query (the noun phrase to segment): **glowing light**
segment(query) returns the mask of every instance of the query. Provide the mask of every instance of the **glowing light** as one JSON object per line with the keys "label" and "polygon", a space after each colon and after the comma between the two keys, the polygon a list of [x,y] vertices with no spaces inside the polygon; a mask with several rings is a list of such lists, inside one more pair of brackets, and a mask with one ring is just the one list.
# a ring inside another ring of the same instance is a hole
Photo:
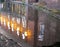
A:
{"label": "glowing light", "polygon": [[11,28],[12,26],[12,31],[14,31],[14,24],[12,24],[12,25]]}
{"label": "glowing light", "polygon": [[13,21],[16,19],[13,17],[12,20]]}
{"label": "glowing light", "polygon": [[25,39],[25,36],[23,32],[22,35],[22,39]]}
{"label": "glowing light", "polygon": [[6,22],[4,18],[4,26],[6,26]]}
{"label": "glowing light", "polygon": [[11,27],[14,27],[14,25],[13,23]]}
{"label": "glowing light", "polygon": [[32,33],[30,29],[28,29],[26,30],[27,34],[27,39],[30,40],[32,36]]}
{"label": "glowing light", "polygon": [[13,31],[14,31],[13,27],[12,30]]}
{"label": "glowing light", "polygon": [[23,32],[23,28],[24,27],[20,26],[20,31]]}
{"label": "glowing light", "polygon": [[2,20],[2,16],[1,19],[1,24],[3,24]]}
{"label": "glowing light", "polygon": [[25,32],[24,35],[27,36],[27,32]]}

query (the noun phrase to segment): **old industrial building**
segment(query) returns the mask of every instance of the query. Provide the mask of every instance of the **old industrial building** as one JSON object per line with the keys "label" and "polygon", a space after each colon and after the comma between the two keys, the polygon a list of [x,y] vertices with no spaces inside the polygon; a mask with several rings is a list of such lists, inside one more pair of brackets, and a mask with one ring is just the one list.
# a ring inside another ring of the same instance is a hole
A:
{"label": "old industrial building", "polygon": [[5,37],[3,38],[8,38],[4,41],[3,42],[3,43],[6,42],[7,39],[7,43],[2,47],[10,47],[9,43],[10,45],[10,41],[15,42],[14,45],[11,46],[12,47],[60,47],[60,1],[58,0],[4,0],[4,2],[0,4],[3,4],[1,5],[2,7],[0,10],[0,32],[1,30],[0,34],[3,36]]}

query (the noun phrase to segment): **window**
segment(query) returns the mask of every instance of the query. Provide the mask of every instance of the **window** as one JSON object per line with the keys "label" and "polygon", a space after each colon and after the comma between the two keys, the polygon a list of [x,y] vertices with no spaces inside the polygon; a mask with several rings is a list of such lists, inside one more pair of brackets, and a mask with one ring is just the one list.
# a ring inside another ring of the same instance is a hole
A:
{"label": "window", "polygon": [[14,24],[12,24],[12,32],[14,32]]}
{"label": "window", "polygon": [[40,32],[38,36],[38,40],[41,41],[43,41],[44,37],[44,33],[45,25],[44,24],[40,24]]}
{"label": "window", "polygon": [[20,30],[18,26],[17,28],[17,34],[19,37],[19,30]]}
{"label": "window", "polygon": [[26,27],[26,18],[24,17],[22,17],[22,24],[25,29]]}
{"label": "window", "polygon": [[4,18],[4,26],[6,26],[6,22]]}
{"label": "window", "polygon": [[42,24],[40,26],[40,34],[43,35],[44,33],[44,29],[45,27],[44,26],[46,25]]}
{"label": "window", "polygon": [[20,24],[20,18],[17,18],[17,23]]}
{"label": "window", "polygon": [[25,39],[25,36],[23,32],[22,35],[22,39]]}
{"label": "window", "polygon": [[10,22],[8,22],[8,29],[10,29]]}

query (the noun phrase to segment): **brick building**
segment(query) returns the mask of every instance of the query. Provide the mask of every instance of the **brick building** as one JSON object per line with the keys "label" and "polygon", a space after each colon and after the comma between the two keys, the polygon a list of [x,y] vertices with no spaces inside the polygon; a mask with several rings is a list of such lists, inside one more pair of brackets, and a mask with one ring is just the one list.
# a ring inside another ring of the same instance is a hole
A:
{"label": "brick building", "polygon": [[[20,11],[20,5],[17,3],[17,5],[16,5],[12,3],[13,5],[10,6],[6,4],[6,8],[5,9],[8,9],[7,11],[9,11],[10,10],[12,13],[14,13],[14,16],[11,16],[16,18],[16,17],[19,17],[20,18],[19,16],[21,16],[21,23],[23,18],[25,18],[24,21],[28,22],[26,24],[27,24],[27,28],[30,29],[31,32],[31,36],[25,38],[25,41],[31,45],[34,45],[34,42],[35,40],[34,40],[34,36],[35,34],[34,33],[35,33],[35,29],[34,28],[35,28],[35,15],[38,16],[38,23],[37,24],[38,24],[37,37],[36,39],[38,40],[36,42],[38,46],[50,46],[50,45],[53,45],[55,42],[60,42],[60,35],[59,34],[60,33],[60,25],[59,25],[60,23],[59,20],[51,16],[51,15],[48,14],[48,13],[45,13],[45,12],[41,11],[39,9],[37,9],[37,12],[36,9],[32,8],[32,7],[27,7],[28,9],[26,9],[26,7],[24,7],[25,12],[23,13],[23,10],[22,9],[23,7],[21,7],[21,10],[22,12],[19,12]],[[53,3],[53,2],[48,3],[47,0],[45,1],[48,4],[46,5],[48,8],[52,8],[53,9],[54,8],[55,9],[55,8],[58,9],[57,6],[55,2]],[[35,0],[28,0],[28,3],[33,3],[34,2],[35,3]],[[7,0],[6,3],[8,2],[8,3],[11,3]],[[26,28],[24,28],[24,32]],[[51,3],[54,5],[51,5]],[[10,8],[8,9],[8,7]],[[22,17],[21,15],[23,15]],[[15,15],[15,14],[17,14]],[[11,0],[10,0],[11,1]],[[19,0],[20,1],[20,0]],[[43,0],[44,1],[44,0]],[[54,7],[53,6],[54,6]],[[26,9],[26,10],[25,9]],[[20,15],[19,14],[20,14]],[[19,16],[18,15],[19,15]],[[23,24],[23,23],[22,23]],[[58,32],[57,32],[58,31]]]}

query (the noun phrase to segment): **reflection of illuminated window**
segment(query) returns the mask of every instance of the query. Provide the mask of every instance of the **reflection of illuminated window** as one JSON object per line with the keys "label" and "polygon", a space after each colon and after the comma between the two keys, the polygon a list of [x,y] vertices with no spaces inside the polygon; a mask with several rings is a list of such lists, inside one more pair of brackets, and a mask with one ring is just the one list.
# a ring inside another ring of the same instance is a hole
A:
{"label": "reflection of illuminated window", "polygon": [[26,27],[26,18],[24,17],[22,17],[22,21],[23,27],[27,28]]}
{"label": "reflection of illuminated window", "polygon": [[22,39],[25,39],[25,36],[23,32],[22,35]]}
{"label": "reflection of illuminated window", "polygon": [[43,39],[44,35],[39,35],[38,38],[39,41],[43,41]]}
{"label": "reflection of illuminated window", "polygon": [[43,41],[44,37],[44,33],[45,25],[44,24],[40,24],[40,33],[38,37],[38,38],[39,41]]}
{"label": "reflection of illuminated window", "polygon": [[40,28],[40,34],[44,34],[44,28],[45,28],[43,23],[42,25],[41,23]]}

